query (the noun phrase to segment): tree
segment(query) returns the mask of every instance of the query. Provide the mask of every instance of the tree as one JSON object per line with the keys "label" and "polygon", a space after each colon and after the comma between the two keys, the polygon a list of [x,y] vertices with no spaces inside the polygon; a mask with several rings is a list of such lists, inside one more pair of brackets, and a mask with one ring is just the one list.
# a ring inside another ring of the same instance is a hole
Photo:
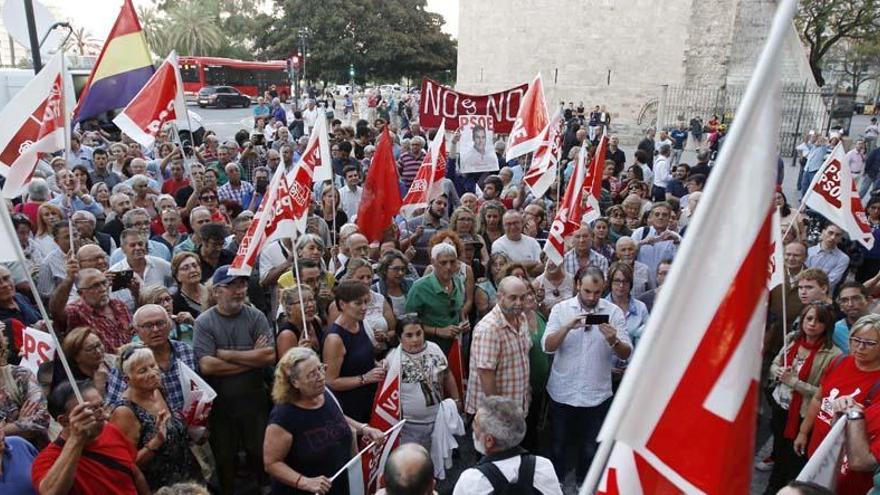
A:
{"label": "tree", "polygon": [[844,40],[859,41],[877,39],[880,34],[880,0],[800,0],[801,7],[795,20],[801,37],[809,49],[808,58],[811,70],[819,86],[825,86],[822,63],[823,59],[835,45]]}
{"label": "tree", "polygon": [[880,76],[880,39],[853,42],[848,40],[841,43],[833,50],[833,55],[829,56],[829,62],[844,76],[848,88],[853,94],[857,94],[862,84]]}
{"label": "tree", "polygon": [[68,50],[73,49],[80,55],[90,55],[99,53],[103,44],[83,27],[75,29],[72,29],[70,36],[65,44],[65,49]]}
{"label": "tree", "polygon": [[210,10],[210,4],[194,1],[181,2],[167,11],[167,25],[164,33],[169,39],[170,44],[177,49],[181,55],[208,55],[222,45],[223,35]]}
{"label": "tree", "polygon": [[395,81],[404,76],[417,76],[454,69],[456,61],[456,44],[450,37],[441,31],[442,16],[425,11],[426,0],[324,0],[319,10],[311,0],[284,0],[276,3],[281,15],[271,19],[255,37],[255,48],[259,54],[272,58],[287,59],[301,50],[300,28],[305,26],[306,62],[307,77],[312,80],[333,81],[349,81],[348,69],[353,64],[358,81]]}

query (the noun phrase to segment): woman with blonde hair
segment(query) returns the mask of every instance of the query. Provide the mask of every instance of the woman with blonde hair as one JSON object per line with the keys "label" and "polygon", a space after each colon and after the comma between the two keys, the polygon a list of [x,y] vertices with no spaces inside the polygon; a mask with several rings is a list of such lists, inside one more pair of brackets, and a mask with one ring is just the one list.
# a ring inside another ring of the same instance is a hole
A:
{"label": "woman with blonde hair", "polygon": [[[463,206],[455,209],[450,217],[449,230],[460,236],[468,234],[475,238],[478,238],[476,215],[469,209]],[[489,253],[484,243],[480,250],[480,260],[483,266],[487,265],[489,261]]]}
{"label": "woman with blonde hair", "polygon": [[479,235],[483,238],[483,243],[487,248],[491,255],[491,247],[493,242],[504,235],[502,224],[502,218],[506,210],[503,204],[500,202],[492,200],[482,204],[479,210],[479,220],[477,228]]}
{"label": "woman with blonde hair", "polygon": [[[331,484],[330,477],[344,466],[353,455],[354,436],[364,437],[367,442],[381,439],[382,432],[345,415],[336,399],[326,387],[326,365],[322,364],[313,350],[305,347],[293,347],[284,354],[276,366],[272,395],[273,405],[264,437],[263,462],[271,479],[272,493],[320,494],[335,493],[347,493],[348,483],[345,472]],[[320,437],[327,441],[316,442],[308,440]]]}
{"label": "woman with blonde hair", "polygon": [[58,206],[48,203],[43,203],[38,207],[37,214],[36,232],[34,241],[39,253],[44,257],[53,251],[56,245],[52,233],[52,226],[56,223],[65,219],[63,212]]}

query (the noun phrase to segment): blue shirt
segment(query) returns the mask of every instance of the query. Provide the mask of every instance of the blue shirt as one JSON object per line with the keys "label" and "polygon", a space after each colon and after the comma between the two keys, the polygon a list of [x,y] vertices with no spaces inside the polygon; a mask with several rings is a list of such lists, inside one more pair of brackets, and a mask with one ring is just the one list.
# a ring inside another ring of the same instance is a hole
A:
{"label": "blue shirt", "polygon": [[[175,411],[182,411],[184,407],[184,398],[181,385],[179,360],[194,371],[199,372],[192,347],[184,342],[169,339],[171,347],[170,369],[161,371],[161,378],[166,400],[170,408]],[[115,368],[110,372],[105,400],[108,404],[117,404],[122,401],[122,396],[127,388],[127,382],[120,369]]]}
{"label": "blue shirt", "polygon": [[37,493],[32,486],[31,469],[34,460],[38,453],[35,447],[21,437],[13,436],[6,436],[5,441],[5,448],[0,459],[2,463],[2,474],[0,474],[0,493],[20,495],[28,495]]}
{"label": "blue shirt", "polygon": [[[649,312],[645,303],[631,296],[629,300],[629,305],[625,315],[626,329],[629,334],[633,344],[635,346],[640,338],[644,330],[648,320]],[[614,304],[610,293],[604,299],[613,304]]]}
{"label": "blue shirt", "polygon": [[843,354],[850,354],[849,344],[850,328],[845,318],[836,322],[832,336],[832,340],[833,344],[843,351]]}
{"label": "blue shirt", "polygon": [[[155,256],[169,262],[171,261],[171,253],[165,244],[152,240],[148,240],[148,255]],[[111,253],[110,260],[110,264],[111,266],[121,261],[125,258],[125,255],[120,247],[118,247]]]}
{"label": "blue shirt", "polygon": [[688,136],[688,131],[684,130],[676,129],[670,132],[670,136],[673,141],[673,149],[683,149],[686,140]]}
{"label": "blue shirt", "polygon": [[92,200],[91,204],[87,205],[78,197],[73,197],[69,205],[67,203],[67,195],[58,195],[50,200],[49,203],[60,208],[66,217],[69,218],[74,212],[84,210],[89,212],[96,216],[103,215],[103,207],[96,201]]}

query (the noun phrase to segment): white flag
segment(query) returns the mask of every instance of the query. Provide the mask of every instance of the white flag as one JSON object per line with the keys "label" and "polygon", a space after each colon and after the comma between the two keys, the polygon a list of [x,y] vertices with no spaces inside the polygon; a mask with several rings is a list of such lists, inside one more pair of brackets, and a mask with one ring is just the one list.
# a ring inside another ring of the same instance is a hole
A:
{"label": "white flag", "polygon": [[55,344],[51,334],[29,327],[25,327],[22,333],[22,354],[21,365],[27,368],[36,376],[39,366],[44,363],[54,359],[56,350]]}
{"label": "white flag", "polygon": [[825,487],[833,491],[836,481],[843,451],[843,447],[846,436],[845,431],[847,420],[846,416],[842,416],[835,423],[797,477],[797,481],[811,482]]}

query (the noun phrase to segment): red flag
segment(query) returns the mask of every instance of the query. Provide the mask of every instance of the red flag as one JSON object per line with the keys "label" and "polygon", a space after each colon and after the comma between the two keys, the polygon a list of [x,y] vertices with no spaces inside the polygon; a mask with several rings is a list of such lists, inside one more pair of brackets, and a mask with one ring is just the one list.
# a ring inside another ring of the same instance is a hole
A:
{"label": "red flag", "polygon": [[[310,136],[304,152],[292,171],[287,174],[287,183],[290,188],[290,193],[292,213],[298,231],[304,234],[311,203],[314,180],[324,180],[323,173],[332,170],[325,150],[328,149],[327,140],[326,120],[323,116],[318,118],[315,126]],[[332,175],[325,178],[329,179]]]}
{"label": "red flag", "polygon": [[[770,208],[775,188],[775,170],[780,122],[780,95],[777,60],[796,7],[796,1],[782,0],[768,40],[739,108],[735,121],[676,259],[665,283],[671,290],[660,291],[647,327],[598,436],[602,443],[581,493],[592,491],[604,471],[597,493],[748,493],[751,479],[760,373],[760,353],[765,324],[772,217]],[[721,221],[734,211],[735,221]]]}
{"label": "red flag", "polygon": [[445,177],[447,156],[445,140],[445,123],[442,123],[431,143],[417,174],[402,202],[400,210],[403,215],[411,218],[416,211],[427,208],[430,201],[442,193],[441,180]]}
{"label": "red flag", "polygon": [[540,138],[540,143],[534,154],[532,165],[523,177],[523,181],[529,185],[533,195],[537,198],[543,197],[558,175],[558,164],[562,147],[562,138],[563,122],[561,109],[557,109],[555,114],[541,133]]}
{"label": "red flag", "polygon": [[507,145],[506,160],[510,160],[536,150],[540,144],[540,135],[550,120],[544,96],[541,74],[539,72],[534,79],[522,99],[515,122],[508,139]]}
{"label": "red flag", "polygon": [[359,230],[371,242],[380,242],[385,230],[391,223],[400,210],[402,203],[400,195],[399,182],[396,165],[393,157],[390,132],[386,126],[379,139],[365,182],[362,200],[358,210],[357,223]]}
{"label": "red flag", "polygon": [[459,398],[463,401],[465,397],[466,384],[465,377],[467,376],[464,369],[459,338],[455,338],[447,354],[448,369],[455,381],[459,394]]}
{"label": "red flag", "polygon": [[167,122],[173,122],[177,117],[186,118],[186,106],[183,96],[183,86],[178,69],[176,53],[172,51],[167,58],[149,80],[118,116],[113,121],[119,128],[134,140],[145,147],[150,147],[155,140],[155,136],[159,133]]}
{"label": "red flag", "polygon": [[387,431],[401,421],[402,415],[400,400],[400,370],[401,350],[399,346],[388,354],[387,358],[388,368],[382,387],[377,390],[374,400],[373,410],[368,424],[382,431]]}
{"label": "red flag", "polygon": [[584,186],[584,197],[586,204],[583,213],[582,222],[589,223],[599,218],[601,214],[598,201],[601,196],[602,186],[601,184],[607,148],[607,137],[604,133],[591,161]]}
{"label": "red flag", "polygon": [[857,241],[870,250],[874,244],[874,237],[850,170],[843,150],[842,143],[838,143],[817,173],[804,199],[805,204],[845,231],[851,239]]}
{"label": "red flag", "polygon": [[7,178],[2,192],[4,197],[11,198],[18,196],[24,186],[30,179],[37,164],[40,153],[49,153],[64,149],[65,145],[65,84],[63,55],[59,52],[48,65],[23,88],[0,112],[0,119],[4,124],[0,129],[0,173]]}
{"label": "red flag", "polygon": [[588,155],[585,143],[580,149],[573,173],[570,179],[561,205],[550,228],[544,250],[550,260],[558,265],[562,264],[565,251],[564,240],[580,228],[584,210],[583,205],[583,197],[587,189],[586,178],[586,162]]}

